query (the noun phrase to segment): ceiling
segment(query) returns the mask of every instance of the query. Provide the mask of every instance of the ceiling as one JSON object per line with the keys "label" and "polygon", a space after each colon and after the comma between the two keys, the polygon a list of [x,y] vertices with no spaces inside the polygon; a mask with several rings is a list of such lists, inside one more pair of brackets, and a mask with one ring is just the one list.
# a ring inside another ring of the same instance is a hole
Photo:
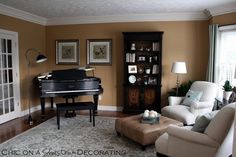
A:
{"label": "ceiling", "polygon": [[155,21],[178,20],[188,20],[192,19],[195,20],[206,19],[210,15],[216,15],[233,12],[236,12],[236,0],[0,0],[0,13],[5,14],[12,16],[21,16],[17,18],[25,18],[25,20],[30,17],[39,22],[35,22],[47,25],[54,24],[61,24],[77,23],[123,22],[144,21]]}

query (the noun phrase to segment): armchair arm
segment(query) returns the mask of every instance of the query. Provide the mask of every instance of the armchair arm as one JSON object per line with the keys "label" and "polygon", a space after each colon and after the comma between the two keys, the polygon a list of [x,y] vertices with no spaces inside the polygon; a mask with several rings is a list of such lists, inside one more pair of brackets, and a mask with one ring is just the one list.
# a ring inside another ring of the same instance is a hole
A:
{"label": "armchair arm", "polygon": [[169,136],[174,136],[174,137],[184,141],[188,141],[189,142],[198,144],[212,147],[216,148],[220,145],[215,141],[205,134],[200,133],[189,130],[184,128],[185,127],[180,127],[172,125],[170,125],[167,129],[167,134],[168,132]]}
{"label": "armchair arm", "polygon": [[178,105],[183,101],[184,97],[173,96],[169,96],[168,99],[169,104],[170,106],[174,105]]}
{"label": "armchair arm", "polygon": [[190,106],[190,112],[194,114],[196,116],[198,116],[200,114],[204,114],[208,112],[212,111],[214,104],[214,102],[210,101],[205,101],[203,102],[199,102],[195,103],[197,102],[192,102]]}
{"label": "armchair arm", "polygon": [[204,102],[199,102],[195,103],[197,102],[192,102],[191,105],[192,108],[197,109],[210,108],[214,106],[214,102],[210,101],[202,101]]}

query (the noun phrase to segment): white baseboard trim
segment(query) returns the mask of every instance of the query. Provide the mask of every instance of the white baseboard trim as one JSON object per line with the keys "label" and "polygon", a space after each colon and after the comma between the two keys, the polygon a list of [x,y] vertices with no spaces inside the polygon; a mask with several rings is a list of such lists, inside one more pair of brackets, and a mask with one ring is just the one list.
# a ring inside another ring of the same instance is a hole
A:
{"label": "white baseboard trim", "polygon": [[[41,105],[36,105],[38,106],[31,107],[31,113],[41,110]],[[21,111],[20,117],[22,117],[29,114],[29,109],[28,109]],[[45,108],[49,107],[52,105],[49,103],[45,103]],[[54,104],[54,106],[55,106],[55,105]]]}
{"label": "white baseboard trim", "polygon": [[119,106],[108,106],[98,105],[98,110],[107,111],[122,111],[123,109],[123,107]]}
{"label": "white baseboard trim", "polygon": [[[119,106],[110,106],[98,105],[98,110],[105,111],[122,111],[123,109],[123,107]],[[38,105],[31,108],[31,113],[41,110],[41,105]],[[27,109],[22,111],[21,110],[20,117],[22,117],[29,114],[29,110]],[[49,103],[45,103],[45,108],[49,107],[52,105]],[[55,103],[54,106],[55,108]]]}

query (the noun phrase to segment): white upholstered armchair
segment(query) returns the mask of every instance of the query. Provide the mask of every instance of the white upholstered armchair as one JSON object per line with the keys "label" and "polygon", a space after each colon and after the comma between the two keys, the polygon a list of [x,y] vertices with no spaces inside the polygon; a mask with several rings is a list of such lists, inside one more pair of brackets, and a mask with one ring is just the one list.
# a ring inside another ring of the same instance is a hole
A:
{"label": "white upholstered armchair", "polygon": [[189,125],[194,124],[196,117],[198,116],[206,113],[212,111],[212,110],[214,106],[215,99],[217,95],[218,89],[218,85],[214,83],[203,81],[196,81],[190,86],[190,91],[194,91],[201,92],[201,95],[199,101],[191,101],[189,105],[184,105],[182,104],[184,99],[189,95],[186,95],[186,97],[169,97],[169,106],[162,108],[161,112],[163,116],[169,117],[178,120],[182,122],[186,125]]}
{"label": "white upholstered armchair", "polygon": [[220,110],[214,117],[206,127],[203,133],[196,132],[191,130],[191,126],[180,127],[176,126],[170,126],[167,128],[167,132],[162,135],[156,140],[155,144],[157,155],[157,157],[167,156],[174,157],[227,157],[232,154],[233,140],[234,129],[234,125],[235,107],[236,103],[231,103]]}

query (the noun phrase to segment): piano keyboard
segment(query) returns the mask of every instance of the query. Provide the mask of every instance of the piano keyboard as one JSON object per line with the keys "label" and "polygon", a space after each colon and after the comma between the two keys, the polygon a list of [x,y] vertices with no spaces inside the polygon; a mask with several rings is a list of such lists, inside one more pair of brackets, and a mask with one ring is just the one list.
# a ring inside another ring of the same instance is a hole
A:
{"label": "piano keyboard", "polygon": [[72,90],[58,91],[45,91],[45,93],[49,94],[53,94],[66,93],[70,93],[83,92],[97,92],[100,90],[98,89],[87,89],[89,90],[83,89],[85,90]]}

